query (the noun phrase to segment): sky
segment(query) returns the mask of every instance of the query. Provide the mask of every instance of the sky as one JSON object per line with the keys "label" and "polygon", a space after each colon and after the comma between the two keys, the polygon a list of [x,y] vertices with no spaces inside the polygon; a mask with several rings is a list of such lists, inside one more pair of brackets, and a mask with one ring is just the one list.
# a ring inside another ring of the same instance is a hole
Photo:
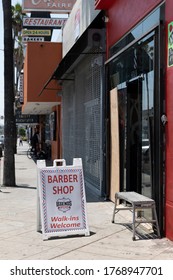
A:
{"label": "sky", "polygon": [[[3,48],[4,50],[3,42],[4,40],[3,35],[4,37],[3,30],[3,14],[2,1],[0,1],[0,116],[3,116],[4,114],[4,55]],[[14,4],[18,3],[22,4],[22,0],[13,0],[11,1],[12,5],[16,5]],[[0,122],[1,124],[1,120]]]}

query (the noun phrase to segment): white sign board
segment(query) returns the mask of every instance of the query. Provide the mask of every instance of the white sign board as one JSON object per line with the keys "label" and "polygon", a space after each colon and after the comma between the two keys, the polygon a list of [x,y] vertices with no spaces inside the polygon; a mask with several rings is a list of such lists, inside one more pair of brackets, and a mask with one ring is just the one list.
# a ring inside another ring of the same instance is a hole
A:
{"label": "white sign board", "polygon": [[44,37],[22,37],[22,41],[23,43],[32,42],[43,42],[44,41]]}
{"label": "white sign board", "polygon": [[36,18],[28,17],[24,17],[23,20],[23,26],[36,26],[43,27],[41,26],[45,27],[43,26],[49,27],[60,28],[64,26],[67,20],[67,18]]}
{"label": "white sign board", "polygon": [[74,4],[75,4],[76,0],[23,0],[22,3],[23,12],[39,11],[42,11],[58,13],[70,13],[72,9]]}
{"label": "white sign board", "polygon": [[[53,236],[62,236],[78,234],[82,234],[89,235],[88,222],[87,224],[86,202],[83,172],[82,163],[81,159],[73,159],[73,165],[66,166],[65,160],[55,160],[53,167],[48,167],[40,168],[38,164],[39,180],[39,190],[41,217],[41,223],[42,227],[43,239],[47,239]],[[64,162],[62,166],[57,166],[58,161]]]}

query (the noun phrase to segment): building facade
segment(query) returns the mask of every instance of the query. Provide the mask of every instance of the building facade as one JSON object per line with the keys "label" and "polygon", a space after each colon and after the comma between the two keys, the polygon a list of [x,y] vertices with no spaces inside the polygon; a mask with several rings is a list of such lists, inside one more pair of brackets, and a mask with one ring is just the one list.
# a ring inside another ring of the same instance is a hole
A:
{"label": "building facade", "polygon": [[63,58],[55,73],[57,80],[61,82],[62,88],[62,155],[68,164],[72,164],[73,158],[78,157],[82,158],[86,185],[101,196],[104,195],[104,180],[103,176],[104,172],[104,142],[103,138],[104,130],[104,112],[103,108],[104,92],[104,66],[106,45],[104,24],[102,12],[94,10],[94,1],[85,1],[81,0],[76,2],[63,31]]}
{"label": "building facade", "polygon": [[161,234],[173,240],[173,174],[172,170],[173,152],[172,142],[173,110],[172,84],[173,66],[173,17],[172,13],[173,5],[172,0],[147,0],[143,1],[133,0],[91,0],[87,1],[77,0],[63,30],[62,58],[47,79],[40,88],[45,90],[48,83],[56,79],[61,87],[57,91],[62,104],[57,103],[55,107],[51,107],[52,112],[57,105],[58,119],[56,126],[56,140],[61,144],[60,153],[54,149],[54,159],[60,155],[66,160],[68,164],[72,164],[73,158],[78,157],[82,158],[86,186],[90,188],[100,196],[113,200],[115,191],[135,191],[155,199]]}
{"label": "building facade", "polygon": [[[172,139],[172,104],[173,100],[172,95],[172,24],[173,16],[171,12],[173,5],[172,1],[168,0],[164,1],[157,0],[135,1],[124,0],[108,1],[96,0],[95,5],[96,9],[103,9],[105,12],[107,36],[107,52],[106,71],[107,93],[116,88],[119,119],[119,143],[120,191],[136,191],[154,199],[156,202],[160,227],[162,234],[173,240],[173,186],[172,163],[173,156]],[[107,101],[107,114],[109,117],[109,103],[112,101],[109,95]],[[111,158],[107,154],[107,161]],[[107,175],[111,173],[107,169]],[[110,125],[110,133],[112,128]]]}

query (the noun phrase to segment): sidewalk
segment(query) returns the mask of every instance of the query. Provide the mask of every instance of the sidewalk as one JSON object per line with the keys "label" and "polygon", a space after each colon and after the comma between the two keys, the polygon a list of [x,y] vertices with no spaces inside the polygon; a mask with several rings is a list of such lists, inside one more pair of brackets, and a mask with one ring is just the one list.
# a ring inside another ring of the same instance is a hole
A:
{"label": "sidewalk", "polygon": [[[18,147],[17,155],[15,155],[16,181],[17,187],[13,187],[1,188],[0,197],[0,259],[10,260],[66,260],[79,260],[134,260],[147,259],[145,260],[173,259],[173,243],[165,238],[161,239],[140,239],[136,241],[132,241],[132,232],[123,225],[111,223],[113,208],[114,204],[110,202],[101,201],[87,193],[87,210],[90,236],[78,236],[70,237],[52,238],[44,242],[41,233],[36,232],[37,222],[37,171],[35,162],[27,158],[26,153],[28,146],[24,141],[23,146]],[[116,218],[118,222],[123,222],[124,217],[118,212]],[[2,185],[2,175],[3,157],[0,166],[1,178]]]}

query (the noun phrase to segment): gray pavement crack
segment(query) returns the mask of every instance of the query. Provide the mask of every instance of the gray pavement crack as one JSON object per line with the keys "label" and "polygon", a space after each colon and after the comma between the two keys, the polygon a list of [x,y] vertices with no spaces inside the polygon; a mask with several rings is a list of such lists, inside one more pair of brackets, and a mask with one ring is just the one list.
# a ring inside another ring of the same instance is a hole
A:
{"label": "gray pavement crack", "polygon": [[[93,244],[97,242],[105,239],[109,237],[114,235],[115,233],[116,232],[112,233],[101,238],[88,243],[77,248],[70,250],[69,251],[62,254],[61,254],[49,259],[49,260],[53,260],[57,258],[57,257],[61,257],[71,252],[73,252],[77,250],[79,250],[89,245]],[[120,232],[124,231],[127,229],[122,229],[118,231],[117,230],[116,234]]]}

